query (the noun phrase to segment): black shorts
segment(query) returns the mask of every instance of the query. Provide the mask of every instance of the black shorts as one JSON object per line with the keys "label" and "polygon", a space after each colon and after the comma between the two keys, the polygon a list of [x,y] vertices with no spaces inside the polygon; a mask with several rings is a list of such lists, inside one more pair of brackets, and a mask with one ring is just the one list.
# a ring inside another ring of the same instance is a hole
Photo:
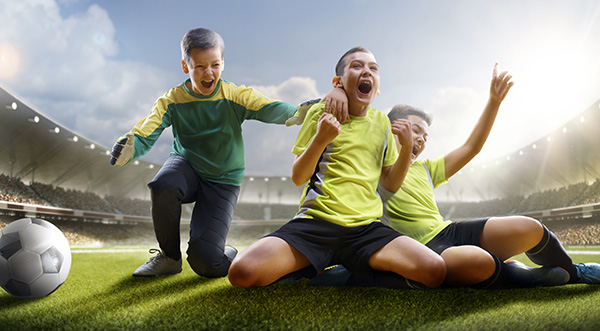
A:
{"label": "black shorts", "polygon": [[482,218],[484,219],[479,219],[452,223],[425,245],[440,255],[447,248],[455,246],[470,245],[481,247],[480,236],[486,223],[489,218]]}
{"label": "black shorts", "polygon": [[307,258],[311,263],[315,273],[318,273],[327,267],[333,265],[341,264],[353,273],[369,276],[372,270],[369,265],[369,260],[372,254],[402,234],[379,222],[374,222],[368,225],[355,227],[345,227],[327,221],[312,219],[293,219],[274,232],[266,236],[274,236],[284,240]]}

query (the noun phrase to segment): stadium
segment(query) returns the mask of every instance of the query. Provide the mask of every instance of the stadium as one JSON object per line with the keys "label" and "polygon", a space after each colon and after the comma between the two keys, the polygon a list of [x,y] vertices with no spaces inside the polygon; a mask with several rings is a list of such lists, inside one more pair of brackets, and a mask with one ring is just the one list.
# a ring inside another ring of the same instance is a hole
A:
{"label": "stadium", "polygon": [[[162,165],[141,160],[123,167],[109,166],[108,158],[111,148],[100,145],[44,116],[42,110],[34,108],[5,89],[0,87],[0,138],[4,143],[0,149],[0,228],[14,220],[25,217],[38,217],[52,222],[60,228],[69,240],[76,259],[92,251],[99,262],[114,263],[113,249],[130,255],[124,260],[133,268],[147,257],[146,250],[156,244],[151,221],[147,184]],[[583,110],[566,110],[576,115],[561,127],[509,154],[488,162],[469,166],[436,191],[441,212],[447,219],[464,220],[478,217],[523,214],[539,219],[558,235],[562,242],[575,251],[594,251],[593,245],[600,245],[600,146],[600,100]],[[302,189],[295,186],[288,177],[246,176],[243,182],[229,240],[242,248],[278,227],[295,214]],[[250,318],[234,318],[235,311],[223,311],[221,306],[215,315],[199,324],[200,329],[208,328],[229,329],[232,324],[223,324],[223,316],[229,316],[238,329],[268,328],[338,328],[339,316],[316,317],[317,312],[304,312],[289,320],[269,325],[277,318],[266,310],[289,311],[299,307],[275,300],[267,302],[265,309]],[[194,287],[191,296],[180,301],[193,305],[198,298],[204,300],[201,307],[225,305],[227,300],[248,300],[248,294],[232,288],[224,278],[218,283],[199,279],[189,272],[184,279],[162,279],[164,288],[175,291],[183,287]],[[301,284],[294,284],[285,290],[285,296],[302,304],[328,295],[337,312],[351,317],[356,312],[342,303],[364,293],[356,288],[343,293],[335,289],[298,289]],[[93,316],[84,308],[66,309],[76,303],[93,310],[95,306],[80,298],[73,303],[63,302],[50,309],[59,316],[61,309],[69,311],[66,318],[94,323],[104,329],[122,328],[114,319]],[[407,321],[374,319],[370,322],[358,321],[365,329],[388,323],[390,327],[413,328],[443,328],[442,320],[432,322],[424,319],[424,314]],[[566,289],[550,289],[545,292],[527,292],[523,295],[512,290],[500,295],[495,305],[508,305],[516,296],[523,301],[534,300],[550,301]],[[133,297],[142,296],[148,286],[134,283],[128,270],[120,270],[116,288]],[[382,289],[375,296],[392,296],[389,301],[399,305],[424,305],[423,297],[414,292],[398,294]],[[445,325],[451,328],[464,328],[476,318],[477,309],[465,304],[460,311],[447,310],[448,315],[458,314],[464,316],[460,323]],[[468,291],[451,293],[446,291],[426,295],[424,300],[449,300],[471,300],[473,292]],[[117,296],[115,291],[103,288],[97,305],[111,305],[110,299]],[[56,295],[84,282],[74,269],[70,281]],[[172,327],[165,318],[145,318],[159,329],[168,329]],[[0,297],[0,307],[11,307],[20,301],[5,295]],[[487,324],[492,328],[508,325],[506,321],[493,314],[483,319],[503,324]],[[116,314],[134,301],[128,299],[109,309],[111,314]],[[394,314],[394,309],[371,302],[367,308]],[[12,329],[24,318],[18,314],[12,319],[1,320]],[[575,292],[582,296],[590,296],[597,291],[592,287],[581,287]],[[540,312],[550,321],[557,321],[552,316],[560,305]],[[268,287],[261,296],[281,296],[276,287]],[[583,329],[597,325],[594,317],[584,319]],[[191,206],[186,206],[182,218],[184,224],[189,218]],[[182,246],[185,242],[187,229],[182,225]],[[262,305],[259,298],[251,297],[251,304]],[[45,319],[50,328],[61,328]],[[549,324],[534,324],[532,328],[545,327]],[[29,314],[35,314],[35,308],[28,306]],[[523,320],[515,320],[515,326],[522,325]],[[32,328],[40,328],[39,324],[31,323]],[[175,309],[176,304],[169,304],[170,309]]]}

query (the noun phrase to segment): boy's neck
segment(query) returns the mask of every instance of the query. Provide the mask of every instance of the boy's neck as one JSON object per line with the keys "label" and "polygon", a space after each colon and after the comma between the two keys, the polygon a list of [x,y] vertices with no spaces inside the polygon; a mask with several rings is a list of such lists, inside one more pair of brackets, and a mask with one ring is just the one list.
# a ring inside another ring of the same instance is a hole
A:
{"label": "boy's neck", "polygon": [[350,115],[357,117],[362,117],[366,116],[368,111],[369,105],[349,104],[349,107],[348,111]]}

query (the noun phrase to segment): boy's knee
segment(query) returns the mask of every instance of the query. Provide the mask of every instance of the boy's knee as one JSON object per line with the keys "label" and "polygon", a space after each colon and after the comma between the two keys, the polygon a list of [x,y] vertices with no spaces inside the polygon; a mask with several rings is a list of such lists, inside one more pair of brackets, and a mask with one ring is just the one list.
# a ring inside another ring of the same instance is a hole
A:
{"label": "boy's knee", "polygon": [[231,263],[224,254],[223,251],[212,245],[206,245],[201,242],[191,242],[187,252],[187,259],[190,266],[195,273],[204,277],[214,278],[223,277],[227,275],[229,267]]}
{"label": "boy's knee", "polygon": [[423,261],[424,265],[422,268],[423,272],[421,275],[422,280],[419,280],[422,284],[430,288],[438,287],[443,284],[446,276],[446,265],[443,259],[438,255],[430,257],[427,261]]}
{"label": "boy's knee", "polygon": [[243,259],[236,258],[231,265],[229,271],[228,278],[231,284],[236,287],[248,287],[257,286],[257,282],[256,280],[255,273],[252,269],[249,264],[244,262]]}

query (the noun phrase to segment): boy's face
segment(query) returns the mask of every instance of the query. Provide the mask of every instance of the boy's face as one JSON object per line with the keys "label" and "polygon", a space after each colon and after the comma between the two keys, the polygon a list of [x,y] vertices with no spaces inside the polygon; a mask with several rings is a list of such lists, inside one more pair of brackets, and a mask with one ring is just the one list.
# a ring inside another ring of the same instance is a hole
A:
{"label": "boy's face", "polygon": [[345,59],[344,73],[341,77],[337,76],[333,79],[334,86],[343,88],[347,94],[349,106],[355,105],[365,107],[370,105],[379,91],[380,81],[378,65],[373,54],[364,52],[357,52],[348,55]]}
{"label": "boy's face", "polygon": [[419,116],[415,115],[409,115],[407,119],[411,122],[412,133],[413,141],[413,147],[411,161],[416,161],[419,155],[424,151],[426,143],[428,138],[429,132],[429,127],[427,123],[424,119]]}
{"label": "boy's face", "polygon": [[188,86],[194,93],[207,96],[213,93],[221,76],[221,74],[224,68],[224,61],[221,50],[218,48],[212,48],[210,49],[194,49],[190,52],[189,61],[186,63],[183,59],[181,62],[184,73],[189,74],[191,82],[190,86]]}

